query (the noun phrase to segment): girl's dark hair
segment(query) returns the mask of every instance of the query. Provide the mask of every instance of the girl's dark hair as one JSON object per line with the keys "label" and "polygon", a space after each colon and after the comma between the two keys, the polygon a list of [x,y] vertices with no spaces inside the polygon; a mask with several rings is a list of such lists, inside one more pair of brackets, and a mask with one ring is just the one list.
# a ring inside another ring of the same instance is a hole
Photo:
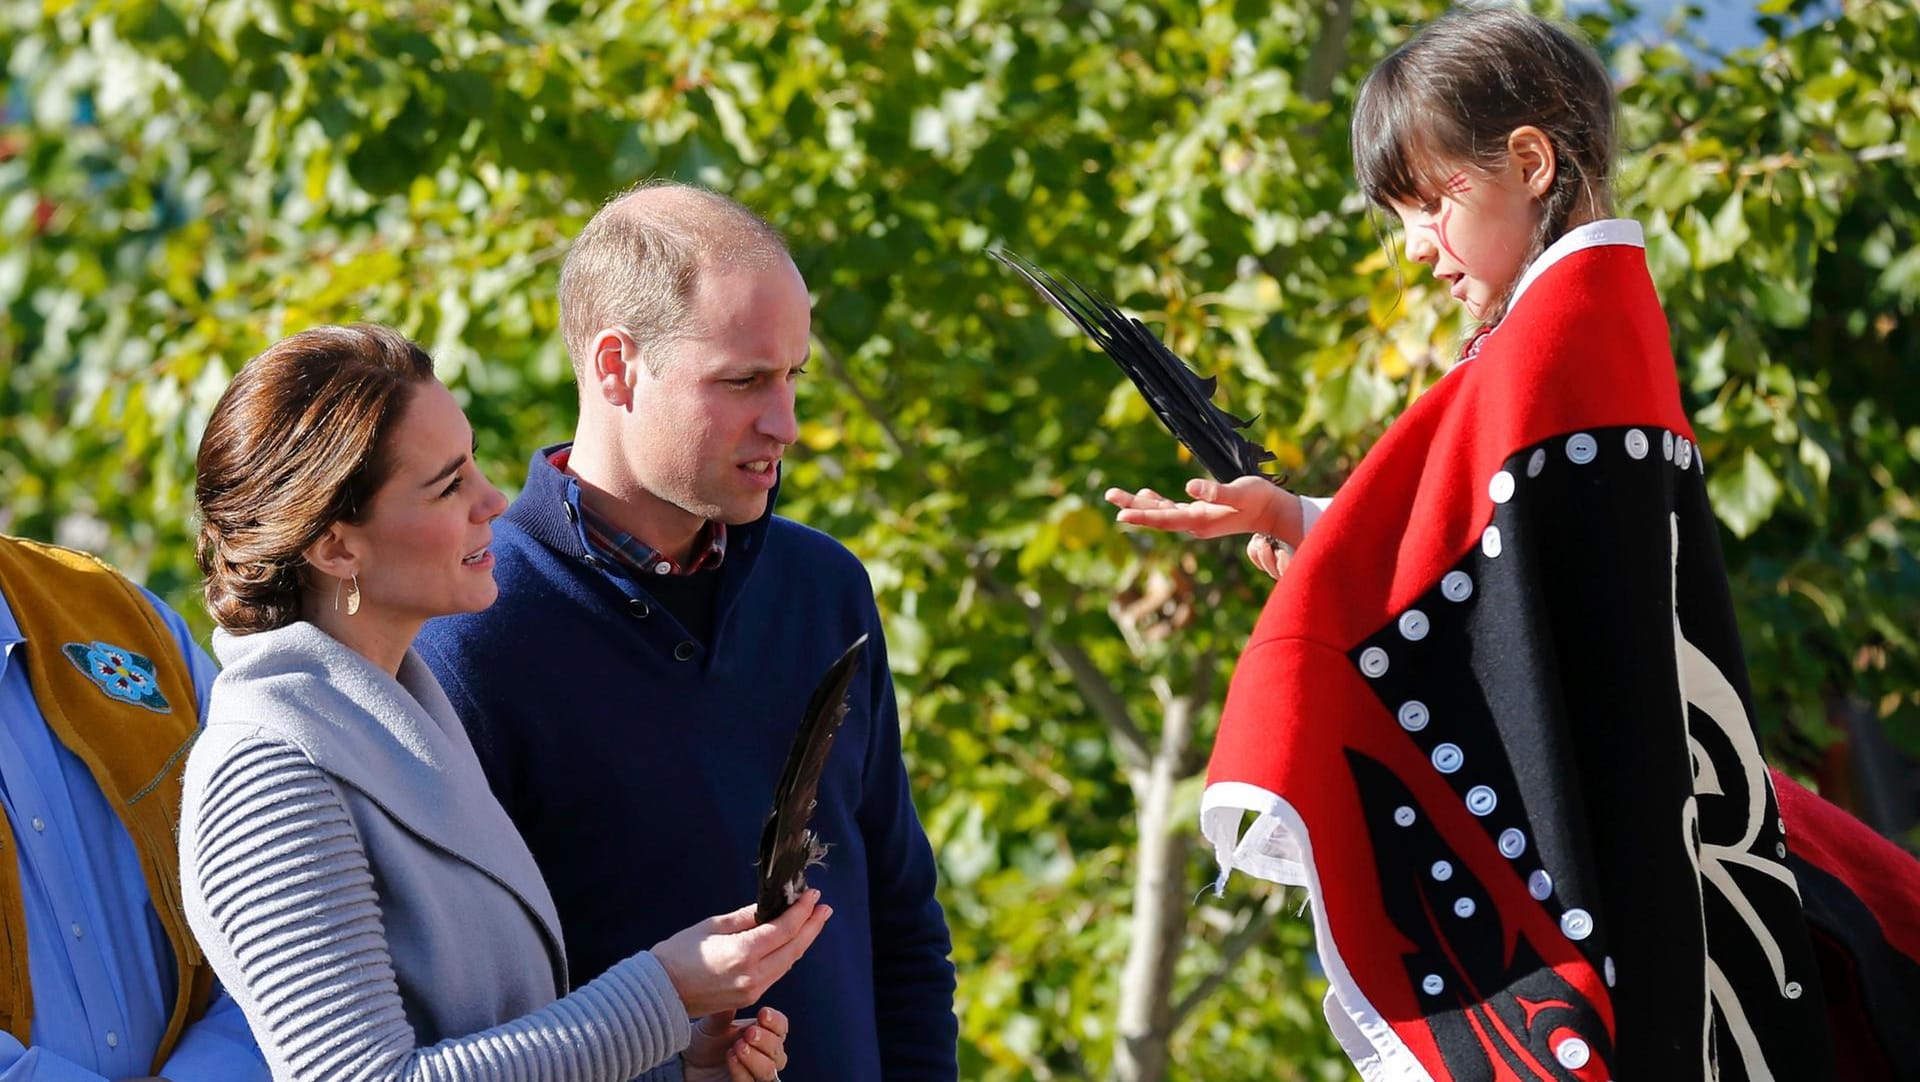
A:
{"label": "girl's dark hair", "polygon": [[1514,8],[1465,7],[1442,16],[1386,58],[1368,75],[1359,92],[1351,126],[1357,182],[1374,205],[1388,210],[1390,202],[1417,203],[1436,196],[1459,164],[1493,172],[1506,163],[1508,136],[1520,126],[1534,125],[1548,136],[1556,155],[1556,180],[1543,199],[1543,212],[1529,260],[1566,232],[1573,213],[1584,199],[1596,214],[1611,214],[1611,177],[1615,153],[1615,100],[1610,76],[1594,51],[1574,30]]}
{"label": "girl's dark hair", "polygon": [[197,551],[209,610],[218,625],[235,634],[271,630],[299,620],[305,550],[335,522],[356,522],[391,472],[390,437],[415,387],[434,377],[431,359],[421,348],[392,329],[372,325],[319,327],[284,338],[247,363],[222,395],[205,430],[196,464],[195,497],[201,519]]}

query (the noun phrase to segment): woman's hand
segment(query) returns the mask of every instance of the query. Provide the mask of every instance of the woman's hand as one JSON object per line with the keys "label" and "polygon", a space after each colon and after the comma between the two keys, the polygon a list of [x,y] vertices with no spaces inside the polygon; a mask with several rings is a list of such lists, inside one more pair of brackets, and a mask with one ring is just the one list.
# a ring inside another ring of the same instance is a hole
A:
{"label": "woman's hand", "polygon": [[1263,477],[1249,475],[1224,484],[1205,478],[1188,481],[1185,491],[1193,502],[1179,503],[1146,488],[1131,493],[1114,487],[1105,493],[1106,500],[1121,509],[1115,518],[1121,523],[1172,532],[1184,532],[1196,538],[1205,539],[1241,533],[1264,533],[1290,547],[1299,544],[1302,522],[1299,498]]}
{"label": "woman's hand", "polygon": [[830,907],[819,903],[819,891],[809,890],[779,918],[756,927],[753,904],[696,924],[655,945],[651,952],[665,969],[689,1016],[702,1016],[740,1009],[757,1001],[800,958],[816,938],[832,912]]}
{"label": "woman's hand", "polygon": [[728,1010],[705,1016],[695,1027],[692,1042],[683,1054],[685,1082],[773,1082],[787,1062],[784,1041],[789,1029],[788,1019],[782,1012],[770,1007],[762,1007],[753,1020],[733,1020],[734,1011]]}

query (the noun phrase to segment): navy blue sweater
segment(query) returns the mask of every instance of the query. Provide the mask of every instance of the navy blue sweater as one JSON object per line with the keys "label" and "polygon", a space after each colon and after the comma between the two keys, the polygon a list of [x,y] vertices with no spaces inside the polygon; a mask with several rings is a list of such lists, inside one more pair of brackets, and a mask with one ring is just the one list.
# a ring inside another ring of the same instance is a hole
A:
{"label": "navy blue sweater", "polygon": [[494,529],[499,600],[486,612],[433,620],[416,643],[465,722],[494,790],[522,832],[555,896],[575,985],[698,920],[748,904],[755,896],[757,844],[781,767],[813,686],[846,645],[865,632],[872,645],[825,773],[813,827],[832,846],[826,864],[807,873],[835,913],[810,951],[764,999],[791,1017],[787,1082],[902,1082],[957,1078],[953,970],[930,847],[915,813],[901,754],[897,711],[870,582],[855,556],[826,535],[771,514],[729,532],[709,642],[698,641],[646,589],[590,553],[578,524],[578,485],[548,462],[549,448],[534,456],[525,490]]}

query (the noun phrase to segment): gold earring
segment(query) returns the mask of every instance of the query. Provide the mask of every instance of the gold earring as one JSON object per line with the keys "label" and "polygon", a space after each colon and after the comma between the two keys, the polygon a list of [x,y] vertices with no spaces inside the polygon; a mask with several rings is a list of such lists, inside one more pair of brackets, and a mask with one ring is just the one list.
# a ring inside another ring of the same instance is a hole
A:
{"label": "gold earring", "polygon": [[352,576],[351,584],[347,593],[346,614],[351,616],[357,613],[361,604],[361,593],[356,574]]}

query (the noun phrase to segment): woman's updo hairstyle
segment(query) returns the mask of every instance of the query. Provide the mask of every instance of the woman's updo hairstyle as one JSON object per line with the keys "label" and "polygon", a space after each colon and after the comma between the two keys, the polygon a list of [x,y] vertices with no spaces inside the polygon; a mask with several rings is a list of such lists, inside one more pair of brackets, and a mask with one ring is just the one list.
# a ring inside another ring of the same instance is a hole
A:
{"label": "woman's updo hairstyle", "polygon": [[422,349],[391,328],[372,325],[323,326],[282,339],[247,363],[222,395],[205,430],[196,464],[195,496],[201,520],[197,552],[209,611],[220,627],[237,634],[277,629],[300,619],[306,551],[335,522],[357,522],[391,472],[390,437],[416,385],[434,378],[431,359]]}

